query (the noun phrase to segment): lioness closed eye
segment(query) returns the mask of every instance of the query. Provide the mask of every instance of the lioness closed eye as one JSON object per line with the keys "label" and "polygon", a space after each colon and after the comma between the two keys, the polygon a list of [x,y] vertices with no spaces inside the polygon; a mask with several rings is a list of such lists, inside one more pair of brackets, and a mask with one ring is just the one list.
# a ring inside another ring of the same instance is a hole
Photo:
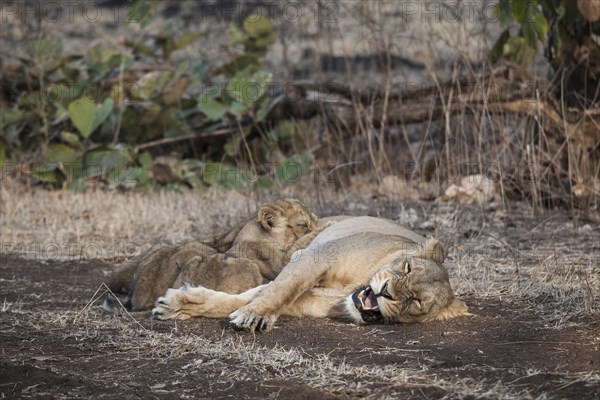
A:
{"label": "lioness closed eye", "polygon": [[201,287],[170,289],[157,300],[152,316],[159,319],[184,318],[195,316],[219,318],[229,317],[231,324],[240,329],[264,331],[271,329],[280,315],[303,317],[345,317],[359,324],[379,322],[396,323],[409,323],[442,320],[468,314],[467,306],[454,296],[443,262],[446,256],[446,247],[435,239],[427,239],[401,226],[386,220],[370,217],[349,217],[329,226],[314,239],[309,249],[298,251],[273,282],[256,287],[240,294],[234,295]]}

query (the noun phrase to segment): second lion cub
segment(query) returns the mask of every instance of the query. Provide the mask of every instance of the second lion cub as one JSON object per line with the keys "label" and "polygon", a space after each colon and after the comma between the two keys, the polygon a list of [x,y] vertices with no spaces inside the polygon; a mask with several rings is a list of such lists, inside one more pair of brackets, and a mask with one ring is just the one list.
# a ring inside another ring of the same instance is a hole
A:
{"label": "second lion cub", "polygon": [[285,199],[264,205],[259,211],[257,218],[241,224],[226,235],[215,239],[191,241],[183,244],[157,247],[131,261],[124,264],[111,276],[108,286],[114,293],[123,293],[127,295],[126,308],[131,311],[149,310],[153,305],[155,300],[169,288],[176,288],[185,284],[198,285],[232,294],[240,293],[274,279],[288,262],[293,252],[308,245],[325,227],[317,227],[317,218],[301,201],[294,199]]}

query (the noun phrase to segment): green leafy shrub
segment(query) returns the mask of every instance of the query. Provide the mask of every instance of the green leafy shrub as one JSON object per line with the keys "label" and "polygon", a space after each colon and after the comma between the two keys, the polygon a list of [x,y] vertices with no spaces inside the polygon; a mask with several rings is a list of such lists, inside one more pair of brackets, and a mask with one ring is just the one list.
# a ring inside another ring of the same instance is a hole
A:
{"label": "green leafy shrub", "polygon": [[[236,161],[242,154],[242,146],[250,132],[251,125],[242,127],[238,122],[249,119],[253,123],[261,123],[274,104],[266,92],[273,76],[262,68],[260,59],[276,39],[271,21],[261,16],[250,15],[240,27],[232,24],[226,30],[231,45],[243,48],[222,65],[211,68],[203,60],[189,59],[172,61],[173,54],[205,37],[207,32],[185,32],[180,20],[172,20],[163,25],[157,34],[145,34],[139,39],[125,39],[121,48],[95,46],[82,55],[63,56],[63,41],[58,37],[42,36],[30,42],[29,57],[21,62],[18,78],[13,85],[14,92],[19,93],[9,107],[0,109],[0,157],[15,159],[17,154],[30,154],[40,148],[42,158],[31,171],[31,177],[53,187],[70,187],[77,190],[85,189],[87,182],[101,182],[109,187],[134,185],[147,188],[158,185],[178,189],[182,187],[201,188],[208,185],[229,188],[270,187],[278,180],[285,181],[279,173],[269,177],[263,170],[252,174],[242,168],[229,166],[223,163],[224,158]],[[139,153],[137,149],[141,145],[167,138],[189,137],[236,124],[242,128],[221,146],[220,162],[205,162],[188,158],[173,164],[156,164],[148,152]],[[149,1],[141,0],[133,3],[131,13],[143,29],[151,22],[158,0]],[[185,93],[192,82],[208,88],[199,98],[193,98]],[[284,162],[297,162],[304,173],[311,167],[306,157],[292,158]],[[217,79],[226,81],[222,86],[210,87],[208,82]]]}
{"label": "green leafy shrub", "polygon": [[[495,7],[495,11],[500,23],[505,28],[496,41],[491,52],[491,57],[494,62],[503,58],[525,67],[530,66],[540,44],[544,45],[546,57],[550,60],[558,60],[565,50],[565,46],[571,46],[570,39],[575,38],[581,39],[591,34],[600,35],[600,22],[596,16],[583,16],[579,9],[577,0],[499,0]],[[511,28],[518,27],[517,33],[511,33]],[[584,2],[589,0],[578,0]]]}

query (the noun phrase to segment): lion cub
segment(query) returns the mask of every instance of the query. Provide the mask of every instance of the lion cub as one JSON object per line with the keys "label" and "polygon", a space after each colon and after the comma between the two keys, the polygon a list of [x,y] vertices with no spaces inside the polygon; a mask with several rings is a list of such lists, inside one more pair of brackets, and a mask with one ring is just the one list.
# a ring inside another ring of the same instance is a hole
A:
{"label": "lion cub", "polygon": [[[126,308],[131,311],[149,310],[157,298],[169,288],[180,287],[185,284],[197,285],[228,293],[236,294],[273,280],[287,263],[295,250],[304,247],[314,239],[323,228],[317,229],[317,217],[299,200],[285,199],[264,205],[259,211],[256,219],[244,222],[223,236],[214,239],[192,241],[177,245],[155,247],[135,259],[124,264],[111,276],[108,286],[113,292],[127,294]],[[104,308],[111,309],[110,301],[105,301]]]}

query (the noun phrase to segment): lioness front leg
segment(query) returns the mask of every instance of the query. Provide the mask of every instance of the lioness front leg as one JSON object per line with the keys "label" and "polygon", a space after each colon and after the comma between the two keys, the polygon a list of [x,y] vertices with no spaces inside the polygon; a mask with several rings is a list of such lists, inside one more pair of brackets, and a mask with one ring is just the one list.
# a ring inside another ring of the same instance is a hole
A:
{"label": "lioness front leg", "polygon": [[[305,292],[314,287],[331,265],[322,260],[315,260],[311,253],[306,252],[301,254],[299,260],[288,264],[270,285],[263,290],[248,304],[238,309],[229,316],[231,323],[236,329],[266,331],[271,330],[279,315],[285,314],[290,315],[301,315],[294,306],[294,302]],[[323,244],[316,251],[322,250]]]}
{"label": "lioness front leg", "polygon": [[269,284],[265,284],[251,289],[240,294],[229,294],[209,289],[201,286],[195,287],[189,287],[185,286],[179,289],[168,289],[164,296],[160,297],[156,302],[155,307],[152,311],[153,318],[162,320],[171,319],[185,319],[195,316],[214,318],[225,318],[232,312],[247,304]]}

